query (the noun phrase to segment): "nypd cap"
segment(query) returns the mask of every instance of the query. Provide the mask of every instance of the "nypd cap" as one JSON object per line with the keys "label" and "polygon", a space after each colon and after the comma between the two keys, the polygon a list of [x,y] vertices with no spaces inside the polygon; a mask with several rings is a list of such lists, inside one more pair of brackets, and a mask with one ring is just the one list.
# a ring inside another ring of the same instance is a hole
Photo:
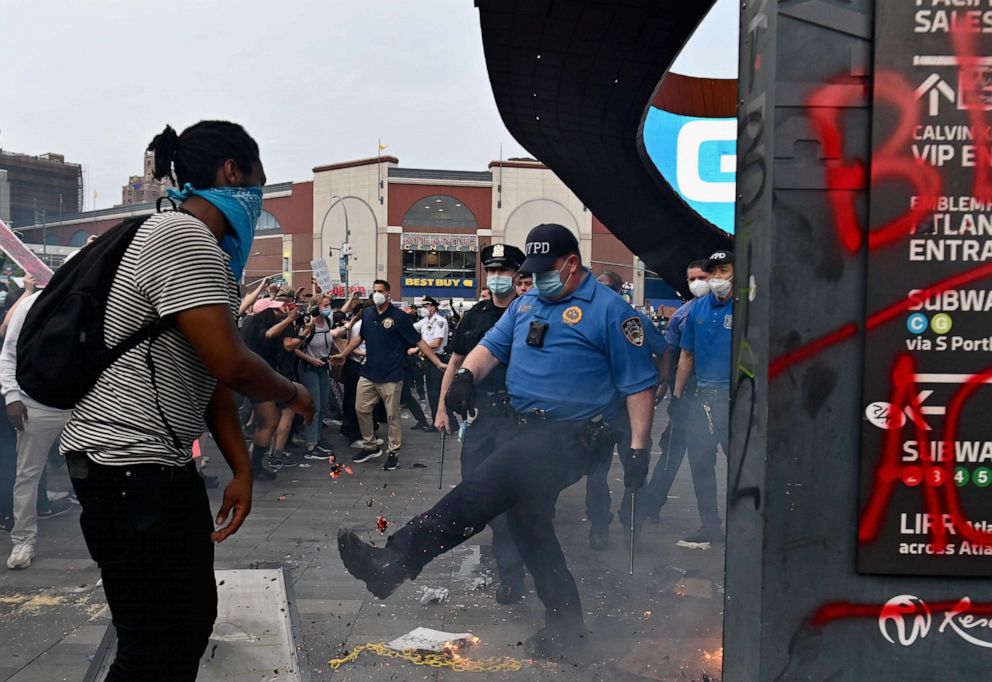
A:
{"label": "nypd cap", "polygon": [[483,268],[509,268],[514,270],[518,270],[525,259],[525,254],[519,248],[509,245],[496,243],[485,247],[481,253],[481,259]]}
{"label": "nypd cap", "polygon": [[707,261],[705,270],[709,271],[716,266],[722,264],[728,264],[733,265],[734,261],[734,253],[730,251],[717,251],[712,254]]}
{"label": "nypd cap", "polygon": [[567,228],[559,224],[542,224],[532,229],[526,238],[525,249],[526,259],[520,268],[521,272],[529,273],[544,272],[552,269],[556,260],[564,255],[579,251],[577,239]]}
{"label": "nypd cap", "polygon": [[439,302],[431,296],[427,295],[423,297],[421,305],[431,305],[436,308],[439,308]]}

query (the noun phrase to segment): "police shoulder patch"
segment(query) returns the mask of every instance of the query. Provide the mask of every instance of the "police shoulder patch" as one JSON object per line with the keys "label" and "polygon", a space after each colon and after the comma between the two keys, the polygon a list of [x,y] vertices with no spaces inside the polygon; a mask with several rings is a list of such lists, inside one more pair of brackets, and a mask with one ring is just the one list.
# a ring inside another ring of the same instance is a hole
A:
{"label": "police shoulder patch", "polygon": [[386,318],[383,322],[383,327],[387,329],[391,328],[394,324],[394,320],[391,318]]}
{"label": "police shoulder patch", "polygon": [[643,325],[639,317],[632,317],[623,321],[621,325],[622,331],[625,337],[629,342],[637,347],[642,347],[645,342]]}
{"label": "police shoulder patch", "polygon": [[581,320],[583,316],[582,310],[577,306],[572,306],[563,311],[562,320],[565,324],[572,325],[578,324]]}

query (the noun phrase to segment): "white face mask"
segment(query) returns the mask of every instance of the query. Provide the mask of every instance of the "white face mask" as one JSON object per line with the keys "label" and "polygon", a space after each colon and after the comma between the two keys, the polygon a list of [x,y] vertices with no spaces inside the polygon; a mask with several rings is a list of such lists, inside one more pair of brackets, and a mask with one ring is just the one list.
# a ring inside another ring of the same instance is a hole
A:
{"label": "white face mask", "polygon": [[704,296],[711,291],[710,285],[707,280],[698,279],[689,283],[689,289],[693,296],[697,298]]}
{"label": "white face mask", "polygon": [[712,291],[718,298],[723,299],[727,297],[732,292],[732,280],[720,278],[711,278],[708,282],[709,286]]}
{"label": "white face mask", "polygon": [[373,301],[376,306],[381,306],[385,304],[386,300],[386,295],[381,292],[375,292],[372,297]]}
{"label": "white face mask", "polygon": [[419,311],[419,317],[422,318],[427,318],[428,316],[428,312],[426,308],[420,308]]}

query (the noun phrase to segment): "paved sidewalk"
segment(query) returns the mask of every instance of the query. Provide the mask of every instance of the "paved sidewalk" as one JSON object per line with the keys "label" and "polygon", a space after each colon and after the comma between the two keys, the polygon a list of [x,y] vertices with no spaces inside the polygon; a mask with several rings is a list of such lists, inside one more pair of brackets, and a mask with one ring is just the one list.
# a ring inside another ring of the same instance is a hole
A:
{"label": "paved sidewalk", "polygon": [[[217,548],[216,568],[286,567],[293,582],[303,634],[302,644],[313,680],[449,680],[464,674],[366,654],[333,672],[327,662],[360,644],[392,640],[420,625],[455,632],[470,631],[483,640],[470,656],[498,655],[524,658],[520,643],[543,624],[543,612],[529,580],[527,598],[510,608],[494,602],[494,585],[485,586],[495,572],[488,530],[430,564],[416,581],[406,584],[384,603],[373,598],[343,570],[334,541],[339,525],[363,529],[374,540],[383,540],[374,525],[380,513],[395,527],[428,507],[458,481],[458,442],[449,437],[442,492],[438,490],[439,435],[409,431],[410,420],[404,420],[404,442],[399,471],[384,472],[381,459],[353,466],[354,474],[331,480],[328,464],[315,460],[310,468],[285,469],[276,481],[256,484],[253,512],[240,532]],[[706,551],[677,548],[675,541],[699,525],[687,465],[683,466],[658,525],[647,525],[638,552],[636,576],[628,576],[626,547],[620,525],[613,523],[609,552],[592,552],[588,546],[588,525],[584,520],[584,482],[562,493],[555,526],[578,582],[592,637],[593,664],[580,667],[538,664],[517,672],[485,673],[479,679],[545,680],[564,673],[569,680],[713,680],[720,667],[723,586],[723,546]],[[66,516],[41,522],[37,558],[30,569],[16,572],[0,568],[0,679],[27,682],[81,680],[109,619],[98,574],[78,530],[78,506]],[[207,473],[229,479],[222,457],[209,446]],[[420,603],[423,588],[449,588],[449,597],[442,603]],[[616,460],[609,476],[617,507],[622,489],[622,467]],[[50,473],[53,487],[69,488],[64,469]],[[351,451],[341,438],[334,438],[340,461],[350,461]],[[0,535],[0,552],[5,560],[10,548],[9,536]],[[721,456],[718,473],[723,495],[726,461]],[[222,489],[210,491],[215,508],[219,505]],[[257,680],[281,679],[270,671]],[[659,410],[656,438],[665,417]]]}

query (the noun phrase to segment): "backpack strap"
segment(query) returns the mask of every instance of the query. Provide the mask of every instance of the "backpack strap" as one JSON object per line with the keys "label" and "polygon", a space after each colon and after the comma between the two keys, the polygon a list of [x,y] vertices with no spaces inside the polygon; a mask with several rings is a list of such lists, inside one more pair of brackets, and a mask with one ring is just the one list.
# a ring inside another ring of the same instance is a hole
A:
{"label": "backpack strap", "polygon": [[107,351],[102,358],[99,368],[101,374],[125,354],[147,340],[156,338],[166,331],[177,326],[177,319],[175,315],[171,315],[159,319],[153,323],[141,328],[134,334]]}

